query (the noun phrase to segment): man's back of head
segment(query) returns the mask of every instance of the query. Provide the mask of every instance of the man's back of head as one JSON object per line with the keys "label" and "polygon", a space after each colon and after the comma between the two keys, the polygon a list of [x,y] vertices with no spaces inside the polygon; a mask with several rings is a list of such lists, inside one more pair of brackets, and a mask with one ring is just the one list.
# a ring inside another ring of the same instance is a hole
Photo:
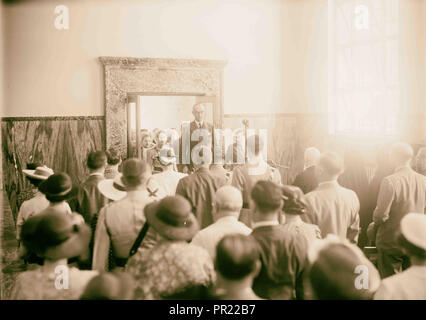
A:
{"label": "man's back of head", "polygon": [[253,187],[251,193],[251,198],[255,208],[255,211],[260,213],[259,220],[263,220],[262,216],[266,218],[270,214],[276,214],[281,207],[283,202],[282,197],[282,193],[280,187],[276,184],[270,181],[260,180]]}
{"label": "man's back of head", "polygon": [[147,182],[148,179],[151,175],[151,168],[149,164],[145,161],[140,159],[134,158],[129,158],[123,162],[123,167],[122,171],[123,177],[122,179],[128,190],[136,189],[142,185]]}
{"label": "man's back of head", "polygon": [[104,151],[93,151],[88,154],[87,163],[87,165],[90,171],[99,171],[105,168],[107,163],[107,157]]}
{"label": "man's back of head", "polygon": [[223,186],[217,190],[215,198],[215,207],[216,211],[215,215],[218,217],[225,216],[234,216],[238,217],[243,204],[242,194],[238,189],[232,186]]}
{"label": "man's back of head", "polygon": [[390,153],[390,158],[392,162],[395,166],[399,166],[408,164],[413,157],[414,153],[413,148],[408,144],[403,142],[399,142],[392,145]]}
{"label": "man's back of head", "polygon": [[225,279],[229,281],[236,281],[244,279],[251,275],[255,277],[260,267],[260,258],[258,245],[253,237],[237,234],[231,234],[233,235],[228,235],[221,239],[216,248],[216,255],[215,266],[218,273]]}
{"label": "man's back of head", "polygon": [[321,155],[318,160],[317,167],[317,177],[320,182],[323,182],[329,180],[335,180],[343,172],[344,168],[343,162],[341,157],[336,153],[332,152],[328,152]]}

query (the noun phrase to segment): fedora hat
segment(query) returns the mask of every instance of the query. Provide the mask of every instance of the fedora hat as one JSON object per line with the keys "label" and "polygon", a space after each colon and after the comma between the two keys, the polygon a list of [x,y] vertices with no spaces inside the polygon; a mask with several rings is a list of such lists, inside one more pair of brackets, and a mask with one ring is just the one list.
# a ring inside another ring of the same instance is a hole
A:
{"label": "fedora hat", "polygon": [[134,280],[129,274],[121,272],[113,272],[109,273],[105,272],[91,279],[87,285],[80,299],[81,300],[128,300],[133,299],[134,295],[134,291],[135,287]]}
{"label": "fedora hat", "polygon": [[35,170],[27,169],[22,170],[23,174],[31,178],[39,180],[47,180],[49,176],[53,175],[54,173],[52,169],[47,167],[48,166],[39,166],[34,169]]}
{"label": "fedora hat", "polygon": [[111,200],[116,201],[123,199],[126,195],[127,194],[125,186],[123,182],[122,181],[122,176],[123,175],[119,174],[114,177],[114,179],[109,179],[101,180],[98,184],[98,188],[102,195]]}
{"label": "fedora hat", "polygon": [[176,196],[168,196],[159,201],[154,202],[147,205],[144,210],[148,222],[159,234],[168,239],[173,240],[180,240],[187,241],[192,239],[194,235],[198,232],[199,228],[198,222],[191,210],[191,205],[186,199],[178,195]]}
{"label": "fedora hat", "polygon": [[22,228],[21,237],[24,245],[27,249],[41,257],[53,260],[76,257],[82,254],[88,247],[91,237],[91,231],[90,227],[83,223],[79,224],[75,223],[71,215],[67,214],[64,209],[55,207],[48,207],[37,215],[30,218],[25,222]]}
{"label": "fedora hat", "polygon": [[68,200],[76,196],[77,192],[77,188],[73,186],[71,179],[66,173],[57,173],[50,176],[44,181],[39,185],[39,190],[46,195],[46,197],[49,201],[60,202],[58,201]]}

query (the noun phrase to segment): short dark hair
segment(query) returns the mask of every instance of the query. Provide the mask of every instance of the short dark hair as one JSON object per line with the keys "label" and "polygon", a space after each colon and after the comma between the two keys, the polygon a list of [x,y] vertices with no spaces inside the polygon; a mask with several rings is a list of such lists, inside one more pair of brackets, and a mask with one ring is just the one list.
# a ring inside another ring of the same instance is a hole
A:
{"label": "short dark hair", "polygon": [[282,192],[279,186],[273,182],[264,180],[261,180],[256,183],[252,189],[251,194],[251,198],[256,204],[259,210],[264,213],[276,210],[280,208],[282,204]]}
{"label": "short dark hair", "polygon": [[99,169],[105,165],[107,161],[107,157],[105,153],[106,152],[100,151],[93,151],[95,152],[91,152],[88,154],[87,163],[88,168],[92,170],[96,170]]}
{"label": "short dark hair", "polygon": [[112,148],[106,152],[107,159],[107,163],[110,165],[115,165],[119,163],[121,159],[121,158],[117,150]]}
{"label": "short dark hair", "polygon": [[226,236],[220,240],[216,248],[216,256],[215,265],[216,269],[224,278],[232,280],[239,280],[244,278],[255,270],[257,261],[260,259],[259,249],[256,240],[252,237],[239,234],[232,234]]}

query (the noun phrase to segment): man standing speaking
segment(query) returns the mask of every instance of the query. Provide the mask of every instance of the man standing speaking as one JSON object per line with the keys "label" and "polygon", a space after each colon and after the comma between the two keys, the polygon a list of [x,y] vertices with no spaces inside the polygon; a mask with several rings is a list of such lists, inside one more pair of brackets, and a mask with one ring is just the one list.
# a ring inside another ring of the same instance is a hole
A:
{"label": "man standing speaking", "polygon": [[[205,110],[207,103],[202,102],[194,105],[192,111],[193,117],[194,115],[194,120],[190,122],[189,127],[189,148],[185,144],[185,140],[181,141],[182,151],[182,164],[185,165],[185,159],[189,159],[189,170],[193,172],[193,160],[192,151],[196,145],[202,143],[203,145],[207,144],[210,148],[213,144],[213,124],[209,123],[205,121]],[[182,130],[182,137],[184,134],[185,130]]]}

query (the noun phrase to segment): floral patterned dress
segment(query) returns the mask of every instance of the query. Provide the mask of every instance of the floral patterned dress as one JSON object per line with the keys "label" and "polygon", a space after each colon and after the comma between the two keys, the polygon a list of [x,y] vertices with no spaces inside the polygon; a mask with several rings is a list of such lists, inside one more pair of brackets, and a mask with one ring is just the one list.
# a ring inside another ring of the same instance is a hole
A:
{"label": "floral patterned dress", "polygon": [[215,275],[213,263],[208,253],[202,248],[187,243],[182,241],[168,241],[162,243],[151,249],[147,250],[139,250],[128,262],[126,269],[136,280],[135,299],[149,300],[162,299],[162,298],[184,290],[193,286],[209,286],[215,281]]}

